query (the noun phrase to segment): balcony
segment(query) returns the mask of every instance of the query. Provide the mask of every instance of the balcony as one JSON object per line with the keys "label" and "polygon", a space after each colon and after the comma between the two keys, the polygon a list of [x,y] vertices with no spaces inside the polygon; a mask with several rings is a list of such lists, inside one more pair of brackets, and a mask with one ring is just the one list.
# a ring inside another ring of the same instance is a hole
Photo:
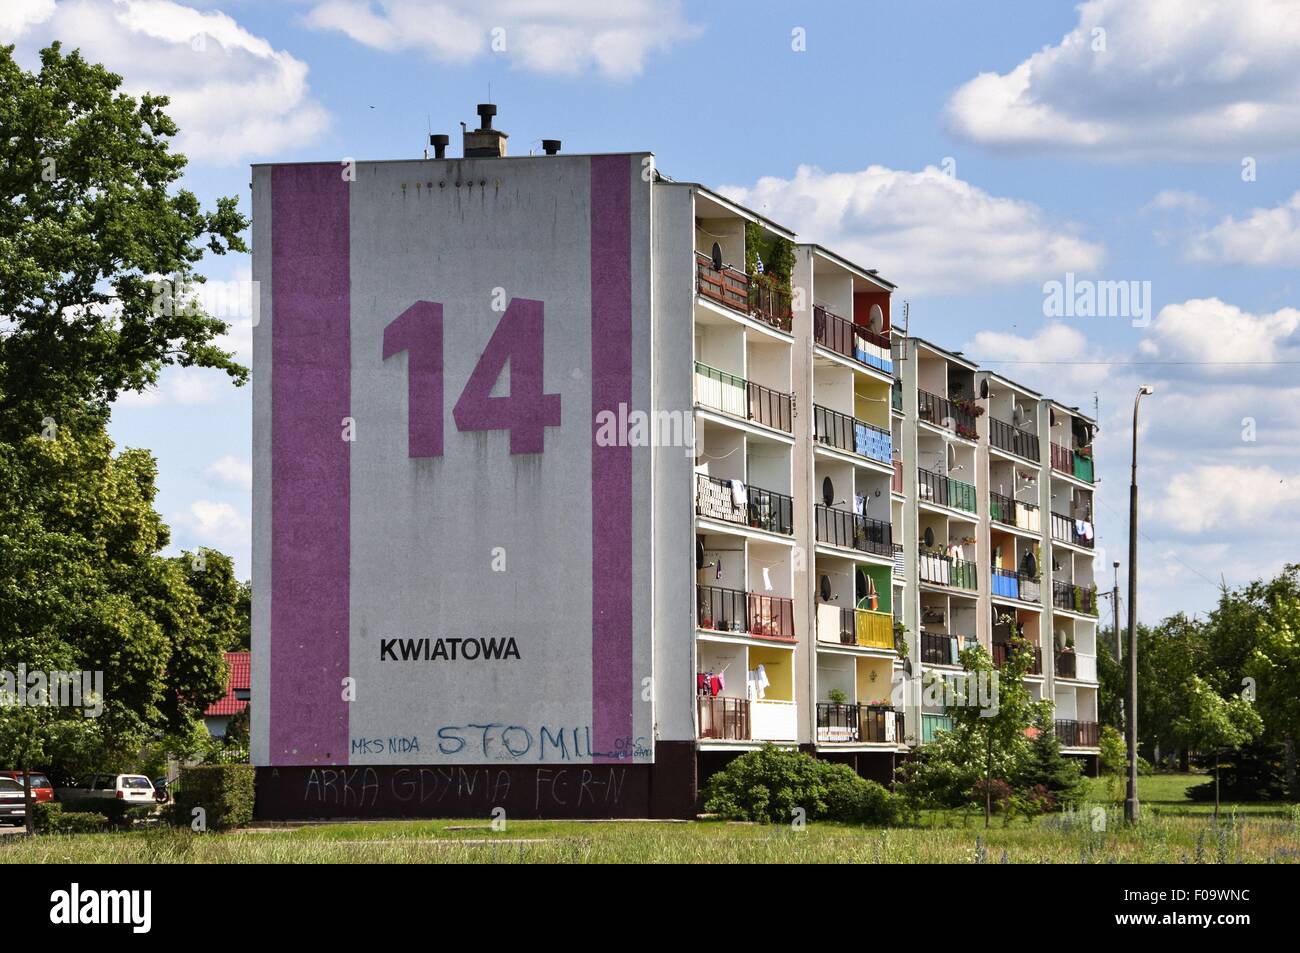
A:
{"label": "balcony", "polygon": [[1052,443],[1050,456],[1052,469],[1072,476],[1087,483],[1094,483],[1094,468],[1090,452],[1085,454],[1060,444]]}
{"label": "balcony", "polygon": [[833,313],[821,306],[815,305],[813,309],[813,325],[815,342],[825,348],[865,366],[888,373],[892,372],[892,357],[888,335],[880,334]]}
{"label": "balcony", "polygon": [[919,557],[919,573],[921,582],[974,591],[978,590],[978,579],[976,563],[970,561],[933,553],[921,553]]}
{"label": "balcony", "polygon": [[932,743],[939,732],[951,731],[954,726],[952,717],[946,714],[921,712],[921,736],[922,743]]}
{"label": "balcony", "polygon": [[973,514],[977,512],[976,488],[972,485],[923,468],[918,468],[918,497],[920,501],[962,510]]}
{"label": "balcony", "polygon": [[1034,434],[1017,427],[1013,424],[996,418],[990,418],[990,445],[996,448],[1036,463],[1040,462],[1040,453],[1039,438]]}
{"label": "balcony", "polygon": [[790,496],[759,488],[752,485],[740,484],[738,489],[732,482],[715,478],[697,473],[696,511],[699,516],[785,535],[793,535],[793,504]]}
{"label": "balcony", "polygon": [[903,394],[901,381],[895,379],[891,392],[891,409],[899,413],[903,413]]}
{"label": "balcony", "polygon": [[892,576],[896,579],[906,579],[906,560],[904,547],[899,544],[894,544],[893,551],[893,567]]}
{"label": "balcony", "polygon": [[1053,581],[1053,607],[1094,616],[1098,615],[1096,590],[1095,586],[1088,587],[1075,585],[1068,582]]}
{"label": "balcony", "polygon": [[973,401],[959,404],[929,392],[918,389],[918,418],[939,427],[952,430],[965,439],[977,440],[976,415],[973,410]]}
{"label": "balcony", "polygon": [[893,461],[893,475],[891,481],[891,491],[900,494],[904,493],[903,476],[903,466],[902,461],[897,459]]}
{"label": "balcony", "polygon": [[697,252],[697,288],[700,295],[728,308],[763,322],[788,334],[792,327],[791,297],[789,291],[767,279],[751,280],[747,274],[727,266],[715,270],[710,257]]}
{"label": "balcony", "polygon": [[793,411],[791,395],[780,392],[717,369],[701,362],[695,362],[695,399],[700,405],[740,419],[752,421],[791,434]]}
{"label": "balcony", "polygon": [[990,492],[990,517],[993,521],[1035,533],[1041,532],[1040,508],[1036,505],[1020,502],[999,493]]}
{"label": "balcony", "polygon": [[1055,729],[1058,740],[1063,747],[1097,747],[1099,742],[1099,727],[1097,722],[1056,719],[1055,724]]}
{"label": "balcony", "polygon": [[818,640],[888,651],[897,651],[894,629],[894,621],[891,614],[867,609],[858,609],[842,607],[821,603],[817,609]]}
{"label": "balcony", "polygon": [[791,599],[710,586],[697,586],[697,627],[701,630],[748,636],[774,641],[791,643],[795,641],[793,604]]}
{"label": "balcony", "polygon": [[905,734],[903,712],[887,707],[854,703],[841,703],[823,702],[816,705],[817,725],[817,741],[822,742],[855,742],[896,744],[902,742]]}
{"label": "balcony", "polygon": [[1051,512],[1050,532],[1052,539],[1087,548],[1094,548],[1094,535],[1091,523],[1086,521],[1077,521],[1066,515]]}
{"label": "balcony", "polygon": [[1077,678],[1077,657],[1075,651],[1059,650],[1055,656],[1055,675],[1062,678],[1073,679]]}
{"label": "balcony", "polygon": [[890,523],[864,517],[848,511],[817,504],[815,508],[816,540],[827,544],[893,558],[892,532]]}
{"label": "balcony", "polygon": [[893,463],[892,434],[887,430],[819,405],[814,405],[815,439],[820,443],[868,458],[887,465]]}
{"label": "balcony", "polygon": [[959,665],[959,653],[963,637],[944,633],[930,633],[922,632],[920,636],[921,661],[927,665]]}
{"label": "balcony", "polygon": [[[992,657],[995,667],[1000,670],[1004,667],[1013,645],[1007,642],[993,642],[992,647]],[[1030,664],[1025,674],[1036,675],[1042,675],[1042,651],[1040,646],[1030,646],[1032,657]]]}
{"label": "balcony", "polygon": [[749,699],[721,696],[697,695],[697,711],[699,727],[699,738],[706,739],[742,741],[751,739],[751,712]]}
{"label": "balcony", "polygon": [[1041,602],[1041,587],[1039,579],[1024,572],[1008,570],[994,567],[991,572],[992,589],[994,597],[1005,597],[1030,602]]}

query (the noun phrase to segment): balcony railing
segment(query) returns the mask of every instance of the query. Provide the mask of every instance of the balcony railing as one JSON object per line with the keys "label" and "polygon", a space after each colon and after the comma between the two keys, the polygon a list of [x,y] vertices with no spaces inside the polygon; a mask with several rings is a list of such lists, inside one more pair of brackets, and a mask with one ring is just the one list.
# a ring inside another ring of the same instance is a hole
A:
{"label": "balcony railing", "polygon": [[790,496],[742,483],[738,491],[730,481],[720,479],[697,473],[696,513],[701,516],[786,535],[793,534],[793,504]]}
{"label": "balcony railing", "polygon": [[918,390],[918,418],[938,426],[954,430],[959,436],[973,440],[979,439],[976,427],[975,416],[948,399],[923,390]]}
{"label": "balcony railing", "polygon": [[891,392],[891,409],[900,413],[903,413],[903,393],[901,381],[895,379]]}
{"label": "balcony railing", "polygon": [[792,329],[792,300],[790,290],[769,279],[750,280],[749,293],[749,308],[752,316],[782,331],[789,333]]}
{"label": "balcony railing", "polygon": [[819,405],[814,405],[815,439],[821,443],[884,463],[889,464],[893,461],[891,432],[887,430]]}
{"label": "balcony railing", "polygon": [[1076,521],[1069,516],[1052,512],[1051,517],[1050,528],[1053,539],[1088,548],[1094,548],[1094,539],[1085,532],[1080,532]]}
{"label": "balcony railing", "polygon": [[990,518],[994,521],[1037,533],[1041,531],[1040,508],[1036,505],[1022,502],[996,492],[990,492]]}
{"label": "balcony railing", "polygon": [[904,713],[889,707],[872,705],[860,705],[860,736],[862,741],[873,743],[902,743],[905,735],[904,722]]}
{"label": "balcony railing", "polygon": [[950,507],[972,513],[977,513],[976,491],[975,486],[923,468],[918,468],[918,495],[919,501]]}
{"label": "balcony railing", "polygon": [[697,709],[700,738],[723,740],[747,740],[751,739],[750,704],[749,699],[723,696],[697,695]]}
{"label": "balcony railing", "polygon": [[890,523],[861,516],[849,511],[817,504],[815,508],[816,540],[828,544],[891,557],[893,553],[892,531]]}
{"label": "balcony railing", "polygon": [[1081,721],[1056,719],[1055,724],[1055,730],[1062,747],[1098,747],[1099,729],[1098,723],[1091,721]]}
{"label": "balcony railing", "polygon": [[833,313],[818,304],[813,307],[814,338],[817,344],[859,363],[888,373],[893,369],[889,338]]}
{"label": "balcony railing", "polygon": [[1005,597],[1031,602],[1041,602],[1041,588],[1039,578],[1023,572],[1003,569],[994,567],[991,572],[992,591],[995,597]]}
{"label": "balcony railing", "polygon": [[1074,651],[1059,650],[1055,655],[1055,675],[1062,678],[1077,679],[1077,657]]}
{"label": "balcony railing", "polygon": [[718,303],[743,313],[749,313],[749,280],[747,274],[726,266],[720,269],[715,269],[711,258],[697,252],[697,287],[700,294]]}
{"label": "balcony railing", "polygon": [[974,591],[978,589],[978,577],[976,563],[944,555],[921,553],[919,557],[919,574],[921,582],[934,584]]}
{"label": "balcony railing", "polygon": [[1083,481],[1090,483],[1094,482],[1094,468],[1091,456],[1057,443],[1052,443],[1050,455],[1051,459],[1051,467],[1056,470],[1073,476]]}
{"label": "balcony railing", "polygon": [[822,742],[857,742],[860,737],[860,728],[859,705],[852,703],[819,702],[816,707],[817,725],[817,741]]}
{"label": "balcony railing", "polygon": [[791,599],[710,586],[697,586],[697,625],[699,629],[790,642],[795,640],[793,604]]}
{"label": "balcony railing", "polygon": [[1013,424],[996,418],[990,418],[990,445],[1036,463],[1040,460],[1039,438],[1034,434],[1017,427]]}
{"label": "balcony railing", "polygon": [[906,560],[904,547],[896,542],[893,547],[893,578],[905,579],[906,575]]}
{"label": "balcony railing", "polygon": [[953,727],[953,718],[946,714],[921,712],[921,737],[922,743],[929,743],[934,741],[937,734],[942,731],[951,731]]}
{"label": "balcony railing", "polygon": [[[1003,642],[993,642],[992,647],[992,656],[995,667],[999,670],[1003,668],[1011,651],[1011,643]],[[1030,646],[1032,658],[1026,674],[1042,675],[1042,651],[1040,646]]]}
{"label": "balcony railing", "polygon": [[1084,614],[1097,615],[1097,599],[1095,586],[1078,586],[1068,582],[1054,581],[1052,594],[1054,607]]}
{"label": "balcony railing", "polygon": [[791,396],[710,366],[701,362],[695,362],[695,399],[701,405],[741,419],[749,420],[786,432],[792,432],[793,409]]}
{"label": "balcony railing", "polygon": [[933,665],[953,665],[958,664],[958,654],[961,637],[956,635],[922,632],[920,639],[921,659],[924,664]]}

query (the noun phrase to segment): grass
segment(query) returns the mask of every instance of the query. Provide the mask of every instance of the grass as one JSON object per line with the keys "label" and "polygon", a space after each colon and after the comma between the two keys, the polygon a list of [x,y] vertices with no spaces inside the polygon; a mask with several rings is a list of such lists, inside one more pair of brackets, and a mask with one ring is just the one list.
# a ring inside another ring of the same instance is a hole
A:
{"label": "grass", "polygon": [[[504,831],[493,831],[485,820],[389,821],[326,824],[204,835],[166,829],[113,834],[0,839],[0,863],[504,863],[527,862],[592,863],[797,863],[814,862],[915,863],[1230,863],[1297,862],[1300,858],[1300,809],[1272,806],[1270,815],[1244,811],[1242,805],[1225,805],[1219,826],[1204,816],[1206,805],[1187,803],[1184,792],[1202,777],[1161,775],[1140,779],[1139,796],[1148,800],[1143,822],[1136,830],[1124,827],[1119,807],[1099,803],[1077,812],[1006,824],[1000,817],[985,831],[982,816],[953,811],[928,814],[922,826],[884,830],[814,822],[801,832],[785,827],[724,823],[510,821]],[[1103,785],[1095,793],[1109,794]]]}

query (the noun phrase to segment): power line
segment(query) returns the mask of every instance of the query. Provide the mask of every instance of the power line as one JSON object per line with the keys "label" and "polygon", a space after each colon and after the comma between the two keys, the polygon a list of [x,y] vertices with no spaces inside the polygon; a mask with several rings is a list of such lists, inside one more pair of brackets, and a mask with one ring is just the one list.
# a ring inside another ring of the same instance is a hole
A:
{"label": "power line", "polygon": [[1018,360],[966,358],[977,364],[1043,365],[1088,366],[1295,366],[1300,365],[1300,361],[1152,361],[1089,361],[1067,360],[1058,361],[1036,360]]}

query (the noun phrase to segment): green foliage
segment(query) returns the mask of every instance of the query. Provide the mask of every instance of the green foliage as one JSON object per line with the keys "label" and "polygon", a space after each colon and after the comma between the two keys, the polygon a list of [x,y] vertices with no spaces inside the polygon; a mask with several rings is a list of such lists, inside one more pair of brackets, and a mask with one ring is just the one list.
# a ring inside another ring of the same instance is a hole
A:
{"label": "green foliage", "polygon": [[91,811],[69,811],[64,804],[57,802],[39,802],[34,809],[35,828],[38,833],[47,834],[64,834],[93,833],[107,830],[110,825],[109,818],[102,813]]}
{"label": "green foliage", "polygon": [[1083,800],[1087,787],[1080,763],[1062,755],[1050,712],[1042,712],[1036,725],[1037,732],[1030,745],[1025,759],[1014,778],[1020,791],[1033,794],[1026,803],[1031,807],[1036,806],[1043,810],[1058,807],[1073,807]]}
{"label": "green foliage", "polygon": [[758,273],[757,264],[760,258],[763,264],[763,275],[776,281],[780,287],[788,289],[791,283],[792,273],[796,258],[794,244],[786,238],[772,234],[758,223],[750,222],[746,224],[746,272],[752,280]]}
{"label": "green foliage", "polygon": [[[1216,757],[1220,772],[1220,793],[1222,798],[1229,801],[1269,801],[1286,799],[1287,793],[1285,775],[1285,754],[1283,744],[1258,741]],[[1213,801],[1215,797],[1215,782],[1211,781],[1189,788],[1187,794],[1190,799],[1198,801]]]}
{"label": "green foliage", "polygon": [[228,764],[224,765],[202,765],[183,768],[174,791],[175,803],[173,817],[178,825],[190,826],[196,808],[202,808],[206,816],[207,830],[224,830],[248,824],[253,819],[255,769],[249,764]]}
{"label": "green foliage", "polygon": [[1127,757],[1127,743],[1125,738],[1118,729],[1109,725],[1104,725],[1100,730],[1099,746],[1100,750],[1099,761],[1099,771],[1104,776],[1120,775],[1126,773]]}
{"label": "green foliage", "polygon": [[804,753],[783,750],[766,743],[760,750],[743,754],[710,778],[702,794],[705,811],[730,819],[755,821],[763,823],[790,823],[797,808],[802,808],[808,820],[823,819],[877,825],[889,824],[897,818],[894,798],[880,785],[859,777],[846,765],[822,762]]}
{"label": "green foliage", "polygon": [[1112,726],[1116,729],[1124,729],[1124,724],[1122,712],[1128,684],[1127,671],[1123,663],[1112,655],[1110,646],[1113,635],[1108,634],[1108,630],[1098,631],[1096,642],[1096,656],[1098,687],[1098,723],[1103,726]]}
{"label": "green foliage", "polygon": [[194,266],[206,252],[247,251],[240,234],[248,226],[235,197],[218,198],[214,211],[203,211],[192,192],[176,188],[187,162],[171,148],[178,129],[165,112],[167,98],[145,94],[138,99],[120,92],[121,77],[54,44],[42,51],[40,72],[25,72],[13,58],[13,47],[0,47],[0,193],[7,197],[0,205],[0,312],[10,323],[0,342],[0,440],[12,440],[31,432],[46,415],[63,424],[92,408],[102,423],[113,400],[122,391],[138,391],[156,382],[161,368],[169,364],[219,368],[240,384],[248,373],[213,342],[228,326],[195,306],[156,310],[155,276],[179,276],[183,283],[195,280]]}
{"label": "green foliage", "polygon": [[1184,690],[1187,701],[1185,711],[1174,720],[1174,731],[1191,749],[1206,753],[1223,749],[1237,748],[1255,739],[1262,731],[1262,721],[1252,705],[1242,697],[1223,698],[1209,683],[1197,676],[1192,676]]}

